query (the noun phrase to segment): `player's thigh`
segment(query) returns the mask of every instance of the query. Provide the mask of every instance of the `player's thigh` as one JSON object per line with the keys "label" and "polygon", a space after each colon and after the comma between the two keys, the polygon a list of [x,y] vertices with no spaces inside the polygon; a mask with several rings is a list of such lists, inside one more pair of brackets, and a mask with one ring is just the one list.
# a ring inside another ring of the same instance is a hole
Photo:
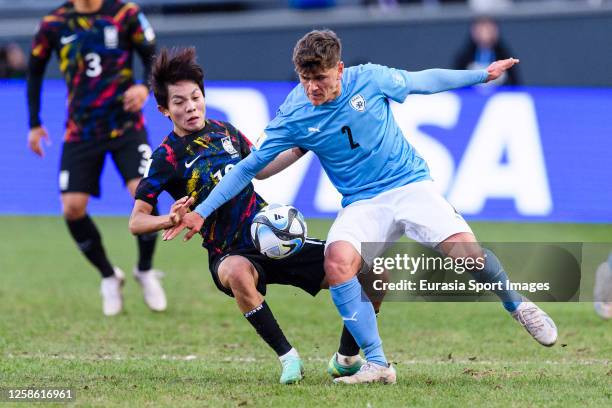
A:
{"label": "player's thigh", "polygon": [[394,208],[396,221],[402,225],[406,236],[416,241],[432,247],[436,246],[450,237],[460,234],[469,234],[473,236],[472,230],[464,219],[454,208],[435,188],[432,181],[423,181],[414,183],[395,190],[389,196]]}
{"label": "player's thigh", "polygon": [[59,189],[62,194],[69,193],[85,193],[96,197],[100,197],[100,178],[104,164],[106,152],[105,147],[105,142],[94,142],[84,142],[64,143],[62,147],[62,151],[60,163],[59,182]]}
{"label": "player's thigh", "polygon": [[113,145],[111,151],[113,161],[123,180],[130,190],[130,192],[133,196],[138,182],[145,174],[153,151],[148,143],[146,132],[140,131],[133,133],[128,133],[113,141]]}
{"label": "player's thigh", "polygon": [[252,263],[245,257],[238,255],[232,255],[225,258],[219,263],[218,268],[217,275],[221,284],[226,288],[230,288],[237,285],[248,285],[252,284],[254,288],[258,281],[258,272]]}
{"label": "player's thigh", "polygon": [[389,242],[393,242],[401,236],[398,232],[394,217],[394,210],[382,200],[376,198],[360,201],[350,205],[341,210],[329,231],[326,244],[326,255],[328,255],[329,248],[337,242],[342,241],[349,243],[359,255],[363,258],[366,263],[371,264],[373,258],[383,252]]}

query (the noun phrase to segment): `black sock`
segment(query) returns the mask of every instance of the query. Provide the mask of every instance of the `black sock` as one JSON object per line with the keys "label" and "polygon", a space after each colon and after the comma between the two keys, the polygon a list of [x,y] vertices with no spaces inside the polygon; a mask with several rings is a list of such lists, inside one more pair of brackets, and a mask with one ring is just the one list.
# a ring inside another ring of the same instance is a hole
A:
{"label": "black sock", "polygon": [[344,324],[343,328],[340,341],[340,345],[338,349],[338,353],[347,356],[354,356],[359,354],[360,347],[356,342],[354,338],[345,325]]}
{"label": "black sock", "polygon": [[247,319],[256,330],[262,339],[275,351],[278,356],[282,356],[292,349],[292,347],[284,335],[266,302],[264,301],[261,305],[250,311],[244,314]]}
{"label": "black sock", "polygon": [[98,229],[87,213],[83,218],[73,221],[65,220],[70,232],[78,247],[92,264],[98,269],[102,277],[109,277],[114,275],[114,270],[106,255]]}
{"label": "black sock", "polygon": [[[137,240],[139,252],[139,258],[137,267],[139,271],[149,271],[152,267],[152,260],[157,240],[158,235],[157,231],[153,233],[142,234],[137,236]],[[154,215],[158,215],[157,208],[155,205],[151,214]]]}

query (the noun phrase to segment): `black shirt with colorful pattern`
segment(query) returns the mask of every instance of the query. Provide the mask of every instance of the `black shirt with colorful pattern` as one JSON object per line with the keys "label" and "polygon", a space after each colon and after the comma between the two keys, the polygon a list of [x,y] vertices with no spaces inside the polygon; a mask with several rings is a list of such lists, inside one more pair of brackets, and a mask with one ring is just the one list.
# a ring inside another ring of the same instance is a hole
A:
{"label": "black shirt with colorful pattern", "polygon": [[134,50],[141,56],[145,70],[145,80],[148,76],[155,51],[155,33],[138,5],[117,0],[105,0],[100,10],[89,14],[78,13],[70,0],[43,18],[33,40],[29,64],[28,87],[28,100],[30,115],[30,127],[40,126],[40,95],[45,68],[52,54],[57,54],[59,65],[68,89],[68,114],[64,142],[92,141],[112,139],[134,131],[144,131],[144,121],[142,112],[126,112],[123,108],[123,93],[134,84],[132,63]]}
{"label": "black shirt with colorful pattern", "polygon": [[[229,123],[209,119],[202,130],[180,138],[173,132],[168,135],[153,153],[148,170],[138,186],[135,198],[155,206],[161,192],[166,191],[176,200],[185,196],[196,197],[192,209],[200,204],[229,170],[250,153],[251,144],[246,137]],[[250,225],[256,213],[267,204],[254,190],[253,184],[249,183],[245,189],[206,218],[202,229],[203,245],[211,255],[223,254],[233,250],[253,248],[250,236]]]}

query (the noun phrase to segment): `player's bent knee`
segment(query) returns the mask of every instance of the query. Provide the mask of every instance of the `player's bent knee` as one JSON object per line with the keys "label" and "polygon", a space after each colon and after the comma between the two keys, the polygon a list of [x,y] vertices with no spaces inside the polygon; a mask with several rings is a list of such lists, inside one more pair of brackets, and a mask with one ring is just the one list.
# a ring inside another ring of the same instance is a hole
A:
{"label": "player's bent knee", "polygon": [[358,253],[354,249],[351,251],[345,246],[332,244],[328,249],[325,255],[324,267],[327,279],[330,285],[338,284],[348,280],[355,276],[358,271],[361,264],[361,259]]}
{"label": "player's bent knee", "polygon": [[477,241],[473,234],[467,233],[458,233],[448,238],[439,245],[439,247],[444,255],[454,258],[469,258],[476,259],[483,256],[483,249]]}
{"label": "player's bent knee", "polygon": [[63,217],[69,221],[75,221],[85,217],[86,213],[86,207],[79,204],[65,203],[63,206]]}

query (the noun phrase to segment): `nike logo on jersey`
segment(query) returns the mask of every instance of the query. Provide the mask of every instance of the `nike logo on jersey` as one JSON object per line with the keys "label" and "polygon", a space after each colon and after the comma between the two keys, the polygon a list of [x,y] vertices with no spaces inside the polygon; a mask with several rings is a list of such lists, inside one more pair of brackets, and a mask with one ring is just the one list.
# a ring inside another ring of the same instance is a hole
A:
{"label": "nike logo on jersey", "polygon": [[308,130],[310,132],[321,132],[321,130],[319,128],[315,127],[309,127]]}
{"label": "nike logo on jersey", "polygon": [[344,321],[357,321],[356,315],[357,317],[358,312],[354,312],[354,313],[351,317],[347,317],[349,318],[343,316],[342,319]]}
{"label": "nike logo on jersey", "polygon": [[190,162],[186,162],[185,165],[186,168],[190,168],[201,156],[202,155],[199,155],[191,161]]}
{"label": "nike logo on jersey", "polygon": [[77,39],[77,34],[72,34],[74,35],[67,36],[63,36],[60,38],[60,42],[62,45],[66,45],[72,42]]}

